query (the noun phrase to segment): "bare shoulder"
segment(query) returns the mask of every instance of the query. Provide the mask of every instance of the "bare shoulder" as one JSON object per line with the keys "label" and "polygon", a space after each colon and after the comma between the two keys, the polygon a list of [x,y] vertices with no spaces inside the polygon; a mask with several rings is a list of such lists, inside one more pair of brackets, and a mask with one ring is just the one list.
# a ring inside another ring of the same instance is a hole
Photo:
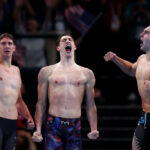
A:
{"label": "bare shoulder", "polygon": [[94,78],[94,74],[92,70],[88,68],[80,66],[78,66],[82,71],[86,77],[87,76],[89,78]]}
{"label": "bare shoulder", "polygon": [[56,65],[57,64],[53,65],[46,66],[40,69],[39,76],[39,78],[46,78],[51,75],[53,71],[56,66]]}
{"label": "bare shoulder", "polygon": [[19,67],[18,67],[14,65],[12,65],[13,70],[19,73],[20,73],[20,71]]}
{"label": "bare shoulder", "polygon": [[146,56],[146,54],[143,54],[139,56],[137,60],[137,62],[143,60]]}

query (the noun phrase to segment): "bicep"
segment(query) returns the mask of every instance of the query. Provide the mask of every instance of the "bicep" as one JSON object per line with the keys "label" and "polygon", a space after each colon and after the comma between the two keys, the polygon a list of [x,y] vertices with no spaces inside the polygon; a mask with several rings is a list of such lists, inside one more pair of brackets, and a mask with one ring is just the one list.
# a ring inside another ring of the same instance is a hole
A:
{"label": "bicep", "polygon": [[132,64],[132,70],[131,75],[134,76],[135,76],[137,67],[137,62],[136,62]]}
{"label": "bicep", "polygon": [[144,59],[145,58],[145,54],[144,54],[140,56],[139,57],[135,63],[133,63],[132,68],[132,76],[135,76],[137,67],[140,61]]}
{"label": "bicep", "polygon": [[40,83],[38,86],[38,99],[41,100],[45,100],[47,96],[47,94],[48,88],[47,83],[43,82],[44,83]]}
{"label": "bicep", "polygon": [[39,73],[38,80],[38,102],[39,100],[41,104],[42,102],[42,104],[46,102],[47,97],[48,85],[47,77],[46,77],[45,73],[41,73],[43,72]]}
{"label": "bicep", "polygon": [[86,86],[86,94],[85,92],[86,96],[86,103],[88,104],[93,103],[94,99],[94,93],[95,79],[93,72],[90,72],[88,80]]}

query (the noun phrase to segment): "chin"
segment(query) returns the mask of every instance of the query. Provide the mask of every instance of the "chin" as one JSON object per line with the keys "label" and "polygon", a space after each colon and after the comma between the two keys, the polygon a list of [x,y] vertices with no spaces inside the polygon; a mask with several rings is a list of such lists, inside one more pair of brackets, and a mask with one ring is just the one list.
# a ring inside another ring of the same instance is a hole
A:
{"label": "chin", "polygon": [[5,54],[4,57],[12,57],[12,55],[10,54]]}
{"label": "chin", "polygon": [[71,53],[67,53],[66,56],[71,56],[72,54]]}
{"label": "chin", "polygon": [[71,55],[66,55],[66,57],[71,57]]}
{"label": "chin", "polygon": [[145,52],[145,53],[149,51],[150,50],[146,48],[142,48],[144,49],[141,49],[141,51]]}
{"label": "chin", "polygon": [[145,52],[146,50],[146,48],[141,46],[140,49],[140,50]]}

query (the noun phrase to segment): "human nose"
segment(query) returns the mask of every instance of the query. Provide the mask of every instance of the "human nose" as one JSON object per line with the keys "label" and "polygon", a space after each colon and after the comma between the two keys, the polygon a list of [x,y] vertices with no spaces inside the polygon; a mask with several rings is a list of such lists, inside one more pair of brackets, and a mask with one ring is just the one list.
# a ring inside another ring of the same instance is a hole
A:
{"label": "human nose", "polygon": [[10,46],[7,42],[5,45],[6,47],[10,47]]}
{"label": "human nose", "polygon": [[142,32],[140,35],[140,37],[143,37],[144,33]]}
{"label": "human nose", "polygon": [[67,38],[66,43],[70,43],[70,40],[68,39]]}
{"label": "human nose", "polygon": [[10,45],[9,44],[5,44],[4,47],[4,49],[9,49],[10,47]]}

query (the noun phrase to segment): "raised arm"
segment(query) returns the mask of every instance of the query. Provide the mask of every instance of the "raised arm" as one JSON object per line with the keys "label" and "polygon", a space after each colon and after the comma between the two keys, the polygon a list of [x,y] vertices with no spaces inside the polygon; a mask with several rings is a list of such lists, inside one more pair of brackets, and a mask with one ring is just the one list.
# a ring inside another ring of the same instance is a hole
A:
{"label": "raised arm", "polygon": [[43,140],[42,136],[41,131],[43,120],[45,114],[46,108],[47,97],[48,83],[48,75],[45,69],[44,68],[42,69],[41,70],[38,76],[38,100],[36,105],[35,120],[36,126],[36,130],[33,135],[32,139],[36,142],[39,142]]}
{"label": "raised arm", "polygon": [[91,131],[92,132],[88,133],[88,138],[91,139],[97,139],[99,137],[99,133],[97,129],[97,110],[94,99],[94,92],[95,78],[93,72],[90,70],[89,69],[87,75],[88,77],[88,81],[87,81],[85,94],[86,98],[86,110],[88,118],[89,123],[90,125]]}
{"label": "raised arm", "polygon": [[121,58],[114,53],[113,52],[109,52],[105,54],[104,58],[106,62],[111,61],[115,63],[122,71],[130,76],[135,76],[136,69],[137,67],[137,63],[132,63],[128,61]]}

